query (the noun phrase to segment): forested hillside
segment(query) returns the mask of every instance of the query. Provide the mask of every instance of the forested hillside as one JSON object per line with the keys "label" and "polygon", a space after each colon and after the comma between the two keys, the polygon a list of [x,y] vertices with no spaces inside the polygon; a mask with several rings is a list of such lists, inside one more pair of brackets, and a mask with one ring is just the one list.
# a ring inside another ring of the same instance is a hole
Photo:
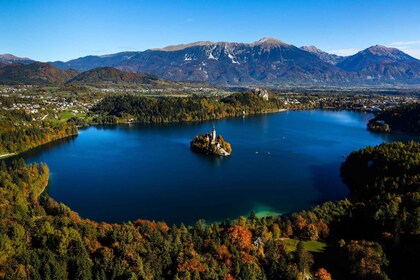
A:
{"label": "forested hillside", "polygon": [[131,95],[107,96],[91,110],[100,116],[95,120],[99,123],[114,122],[122,121],[133,118],[136,122],[145,123],[157,123],[178,122],[197,121],[213,119],[219,119],[227,117],[241,116],[245,111],[245,114],[256,114],[266,112],[277,111],[283,107],[283,102],[275,98],[270,99],[267,101],[253,93],[236,93],[221,99],[195,96],[179,98],[180,97],[164,97],[156,98]]}
{"label": "forested hillside", "polygon": [[23,111],[2,111],[3,116],[0,116],[0,154],[18,153],[52,141],[72,135],[76,135],[78,133],[77,128],[73,123],[63,122],[40,121],[42,120],[34,121],[32,116]]}
{"label": "forested hillside", "polygon": [[74,70],[62,70],[55,67],[49,64],[45,63],[38,62],[34,62],[29,64],[20,64],[16,63],[0,67],[0,84],[15,85],[57,85],[62,84],[72,78],[78,74],[78,72]]}
{"label": "forested hillside", "polygon": [[396,131],[402,132],[413,133],[417,134],[420,133],[420,103],[413,103],[388,109],[378,114],[374,119],[370,120],[368,124],[368,128],[373,131],[387,132]]}

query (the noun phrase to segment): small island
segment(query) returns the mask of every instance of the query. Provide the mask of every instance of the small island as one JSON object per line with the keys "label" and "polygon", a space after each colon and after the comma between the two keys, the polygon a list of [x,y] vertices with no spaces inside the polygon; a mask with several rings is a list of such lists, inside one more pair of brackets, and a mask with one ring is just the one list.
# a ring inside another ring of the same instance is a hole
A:
{"label": "small island", "polygon": [[196,136],[190,143],[190,148],[195,152],[201,153],[209,155],[230,156],[232,151],[231,145],[223,139],[222,135],[216,135],[216,130],[214,126],[211,133]]}

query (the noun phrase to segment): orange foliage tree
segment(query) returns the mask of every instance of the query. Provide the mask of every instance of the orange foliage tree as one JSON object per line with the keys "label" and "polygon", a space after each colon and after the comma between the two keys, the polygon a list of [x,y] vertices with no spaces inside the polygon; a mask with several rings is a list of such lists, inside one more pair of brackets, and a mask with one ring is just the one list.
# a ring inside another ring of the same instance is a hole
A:
{"label": "orange foliage tree", "polygon": [[241,226],[236,226],[228,229],[229,236],[233,244],[238,245],[241,249],[245,249],[250,247],[252,240],[252,234],[250,231],[245,228]]}
{"label": "orange foliage tree", "polygon": [[327,270],[323,268],[319,268],[316,272],[314,276],[315,276],[314,280],[332,280],[331,275]]}

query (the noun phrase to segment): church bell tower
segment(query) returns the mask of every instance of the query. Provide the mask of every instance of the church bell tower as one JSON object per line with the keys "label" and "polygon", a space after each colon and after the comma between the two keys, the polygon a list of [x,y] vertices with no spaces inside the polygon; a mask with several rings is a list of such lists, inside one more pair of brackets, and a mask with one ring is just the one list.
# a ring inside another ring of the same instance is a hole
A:
{"label": "church bell tower", "polygon": [[215,126],[213,126],[212,133],[212,140],[216,140],[216,131]]}

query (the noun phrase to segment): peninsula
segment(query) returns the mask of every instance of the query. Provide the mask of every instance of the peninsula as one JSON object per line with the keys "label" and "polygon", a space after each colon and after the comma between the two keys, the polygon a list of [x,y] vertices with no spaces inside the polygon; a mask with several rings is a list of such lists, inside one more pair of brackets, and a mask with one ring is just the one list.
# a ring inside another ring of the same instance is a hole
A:
{"label": "peninsula", "polygon": [[413,134],[420,134],[420,104],[416,102],[410,104],[406,104],[389,108],[381,112],[368,122],[367,127],[370,131],[379,132],[403,132]]}
{"label": "peninsula", "polygon": [[216,130],[213,126],[212,132],[203,135],[199,135],[194,138],[190,143],[190,148],[195,152],[211,155],[230,156],[232,151],[231,145],[223,139],[221,135],[216,136]]}

